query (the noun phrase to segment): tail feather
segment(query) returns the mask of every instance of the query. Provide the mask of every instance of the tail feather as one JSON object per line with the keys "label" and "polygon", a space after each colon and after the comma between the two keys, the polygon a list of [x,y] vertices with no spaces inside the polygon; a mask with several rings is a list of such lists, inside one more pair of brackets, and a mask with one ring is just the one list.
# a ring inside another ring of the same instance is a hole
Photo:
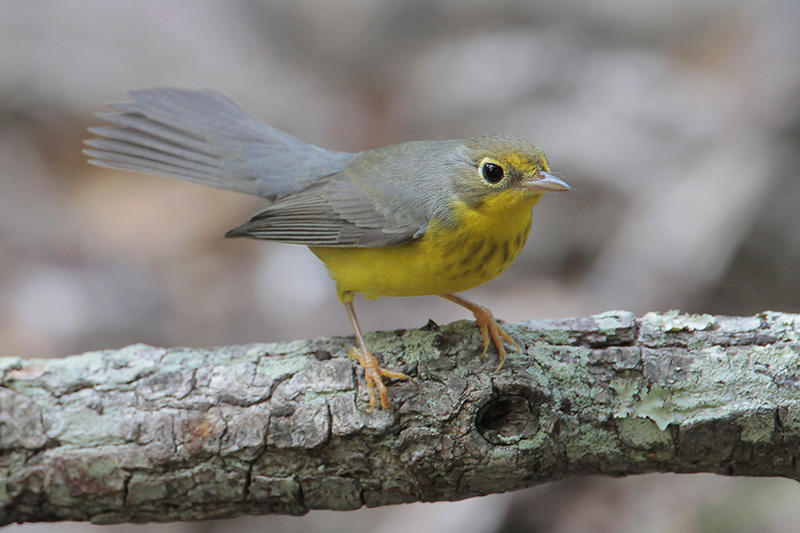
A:
{"label": "tail feather", "polygon": [[[83,151],[92,158],[91,163],[109,167],[123,167],[132,170],[138,170],[168,175],[182,179],[195,178],[191,180],[207,185],[215,186],[218,180],[215,176],[220,170],[216,159],[175,147],[169,152],[163,149],[150,149],[143,145],[107,138],[109,139],[91,139],[86,142],[87,146],[96,147],[100,149],[87,149]],[[197,161],[202,156],[206,158],[205,162]]]}
{"label": "tail feather", "polygon": [[97,115],[116,126],[110,126],[89,128],[90,132],[105,137],[134,142],[141,142],[153,148],[159,148],[161,141],[178,146],[182,146],[190,150],[211,155],[219,155],[221,147],[208,144],[198,135],[186,130],[182,131],[172,127],[160,124],[152,119],[139,115],[116,113],[101,113]]}
{"label": "tail feather", "polygon": [[134,130],[109,127],[96,127],[88,130],[104,139],[91,139],[86,141],[86,146],[99,147],[117,151],[109,153],[125,153],[144,158],[151,157],[156,161],[189,167],[198,164],[211,168],[217,164],[217,157],[221,154],[219,150],[211,150],[204,145],[194,148],[187,148],[177,144],[171,145],[164,139],[158,139]]}
{"label": "tail feather", "polygon": [[275,199],[305,188],[321,176],[342,170],[356,155],[325,150],[264,124],[226,97],[212,91],[198,91],[170,88],[157,88],[129,92],[133,102],[111,103],[116,112],[99,114],[113,126],[95,127],[88,130],[99,137],[84,141],[88,148],[84,152],[91,158],[89,162],[96,165],[144,172],[173,177],[216,187]]}

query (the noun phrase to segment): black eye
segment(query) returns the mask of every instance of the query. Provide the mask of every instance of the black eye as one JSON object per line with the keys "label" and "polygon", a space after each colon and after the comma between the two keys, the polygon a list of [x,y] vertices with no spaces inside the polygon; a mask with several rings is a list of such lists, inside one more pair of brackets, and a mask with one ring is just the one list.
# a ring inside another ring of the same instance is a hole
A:
{"label": "black eye", "polygon": [[481,172],[484,179],[491,184],[495,184],[499,182],[503,179],[504,175],[504,171],[502,167],[496,164],[488,162],[485,162],[481,167]]}

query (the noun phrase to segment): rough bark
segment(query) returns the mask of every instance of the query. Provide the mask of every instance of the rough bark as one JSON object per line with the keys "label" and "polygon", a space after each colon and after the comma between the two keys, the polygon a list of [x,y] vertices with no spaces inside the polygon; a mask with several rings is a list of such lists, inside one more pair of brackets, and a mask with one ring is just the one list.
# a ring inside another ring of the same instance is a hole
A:
{"label": "rough bark", "polygon": [[796,463],[800,441],[800,316],[766,312],[753,318],[649,313],[639,320],[628,312],[610,312],[586,318],[531,322],[504,326],[518,341],[524,353],[511,352],[502,370],[495,373],[495,358],[479,359],[481,344],[473,323],[460,322],[440,327],[430,323],[420,330],[373,333],[367,339],[388,368],[401,370],[415,379],[389,385],[393,410],[367,413],[363,376],[347,355],[351,337],[206,349],[158,348],[140,345],[49,360],[0,359],[0,525],[18,521],[88,520],[98,523],[193,520],[271,513],[303,514],[310,509],[346,509],[414,501],[450,500],[522,488],[572,475],[601,474],[616,476],[649,472],[709,472],[737,475],[800,477]]}

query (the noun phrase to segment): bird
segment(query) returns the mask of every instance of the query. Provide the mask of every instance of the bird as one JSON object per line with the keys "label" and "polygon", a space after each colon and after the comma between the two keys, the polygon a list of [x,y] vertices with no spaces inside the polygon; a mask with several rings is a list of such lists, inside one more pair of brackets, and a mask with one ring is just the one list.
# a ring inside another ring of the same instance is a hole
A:
{"label": "bird", "polygon": [[568,184],[551,172],[544,151],[523,138],[502,134],[488,134],[463,139],[411,141],[353,153],[328,150],[306,142],[262,122],[225,95],[212,90],[162,87],[128,91],[129,101],[108,103],[114,111],[96,113],[109,124],[88,128],[95,137],[84,141],[90,164],[165,176],[264,198],[267,207],[224,235],[305,245],[326,265],[353,329],[357,345],[349,353],[363,367],[371,412],[379,403],[384,410],[391,407],[385,379],[409,379],[405,373],[384,369],[367,345],[355,312],[354,297],[359,293],[368,299],[436,295],[470,310],[474,316],[483,341],[483,358],[491,343],[498,349],[498,371],[508,354],[503,343],[520,350],[514,339],[501,329],[490,310],[456,293],[481,285],[505,271],[519,255],[531,230],[533,208],[546,192],[572,190]]}

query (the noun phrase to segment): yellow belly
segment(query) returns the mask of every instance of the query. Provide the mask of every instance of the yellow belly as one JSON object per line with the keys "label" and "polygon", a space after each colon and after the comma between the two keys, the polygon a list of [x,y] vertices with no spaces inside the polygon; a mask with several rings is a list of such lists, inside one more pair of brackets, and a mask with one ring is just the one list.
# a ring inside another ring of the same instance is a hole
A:
{"label": "yellow belly", "polygon": [[369,248],[309,247],[324,262],[337,285],[339,297],[344,301],[352,298],[352,293],[358,292],[371,300],[384,296],[398,297],[449,294],[469,289],[485,283],[502,273],[516,258],[526,242],[531,226],[531,210],[542,195],[522,195],[509,192],[484,202],[478,209],[470,209],[460,204],[453,207],[459,215],[459,222],[454,229],[434,220],[424,236],[414,241],[393,247]]}

